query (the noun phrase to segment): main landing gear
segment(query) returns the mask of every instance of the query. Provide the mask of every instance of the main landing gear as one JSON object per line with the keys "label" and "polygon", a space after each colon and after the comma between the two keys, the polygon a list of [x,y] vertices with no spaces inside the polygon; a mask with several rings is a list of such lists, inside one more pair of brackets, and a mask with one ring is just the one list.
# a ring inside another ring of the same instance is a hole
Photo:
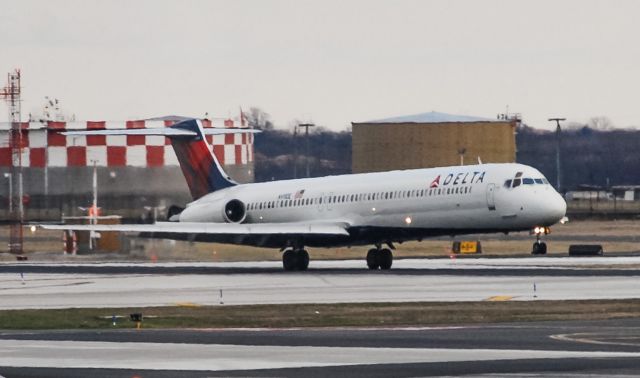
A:
{"label": "main landing gear", "polygon": [[307,251],[303,249],[287,249],[283,254],[282,260],[283,262],[283,267],[285,271],[302,271],[307,270],[309,263],[309,255]]}
{"label": "main landing gear", "polygon": [[532,255],[546,255],[547,251],[547,246],[545,242],[541,241],[542,235],[546,235],[550,233],[550,228],[546,227],[535,227],[531,233],[536,235],[536,241],[533,245],[532,250]]}
{"label": "main landing gear", "polygon": [[391,268],[393,261],[393,255],[390,249],[385,248],[381,249],[378,245],[377,247],[369,250],[366,259],[367,265],[370,270],[376,270],[378,269],[387,270]]}

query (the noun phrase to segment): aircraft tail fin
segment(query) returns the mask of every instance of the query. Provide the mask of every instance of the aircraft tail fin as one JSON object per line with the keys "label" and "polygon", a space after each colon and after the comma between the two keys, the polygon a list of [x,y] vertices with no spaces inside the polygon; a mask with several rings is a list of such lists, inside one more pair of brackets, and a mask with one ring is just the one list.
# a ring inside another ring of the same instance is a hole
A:
{"label": "aircraft tail fin", "polygon": [[192,119],[178,123],[169,127],[172,129],[192,131],[197,134],[194,136],[177,136],[169,137],[193,198],[197,199],[211,192],[237,185],[226,173],[213,153],[210,145],[206,140],[202,127],[197,121]]}

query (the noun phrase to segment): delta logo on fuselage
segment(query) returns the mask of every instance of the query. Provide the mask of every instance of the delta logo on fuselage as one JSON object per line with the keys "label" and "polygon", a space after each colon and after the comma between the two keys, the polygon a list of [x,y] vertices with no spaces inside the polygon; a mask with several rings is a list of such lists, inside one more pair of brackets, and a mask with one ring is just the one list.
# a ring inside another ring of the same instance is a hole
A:
{"label": "delta logo on fuselage", "polygon": [[448,174],[440,185],[441,176],[443,175],[438,175],[430,184],[429,188],[438,188],[442,185],[443,186],[453,185],[452,186],[458,185],[482,183],[486,172],[480,172],[474,171],[476,172],[456,173],[458,174],[450,173]]}

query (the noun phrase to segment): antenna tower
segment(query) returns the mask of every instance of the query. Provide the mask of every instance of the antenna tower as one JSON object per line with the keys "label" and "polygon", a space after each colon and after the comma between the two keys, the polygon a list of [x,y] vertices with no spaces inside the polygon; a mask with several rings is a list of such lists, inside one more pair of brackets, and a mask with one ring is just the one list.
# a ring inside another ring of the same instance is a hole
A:
{"label": "antenna tower", "polygon": [[7,102],[9,109],[9,121],[11,124],[10,136],[9,140],[11,152],[12,164],[9,173],[4,175],[9,179],[10,192],[9,197],[10,228],[9,253],[22,254],[23,250],[23,233],[22,224],[24,220],[23,190],[22,163],[22,152],[23,142],[21,126],[21,74],[19,69],[15,69],[14,71],[9,73],[6,86],[0,90],[0,98]]}

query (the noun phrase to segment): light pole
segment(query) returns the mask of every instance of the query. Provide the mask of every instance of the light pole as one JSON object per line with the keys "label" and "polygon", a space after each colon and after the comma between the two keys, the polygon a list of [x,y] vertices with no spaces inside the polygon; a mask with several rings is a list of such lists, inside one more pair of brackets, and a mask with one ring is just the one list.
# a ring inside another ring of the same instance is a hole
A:
{"label": "light pole", "polygon": [[556,130],[556,158],[557,180],[557,191],[561,193],[561,134],[561,130],[560,121],[565,121],[567,118],[550,118],[547,120],[551,122],[555,121],[557,125]]}
{"label": "light pole", "polygon": [[460,157],[460,165],[463,166],[464,164],[464,155],[466,152],[466,148],[459,148],[458,151],[458,153]]}
{"label": "light pole", "polygon": [[8,178],[9,182],[9,213],[12,214],[13,212],[13,200],[14,202],[13,195],[13,186],[12,173],[6,172],[4,174],[4,178]]}
{"label": "light pole", "polygon": [[305,157],[306,165],[306,177],[309,178],[310,176],[309,155],[310,155],[309,134],[309,127],[313,127],[316,125],[312,123],[303,123],[298,125],[298,127],[303,127],[305,128],[306,150],[306,159]]}

